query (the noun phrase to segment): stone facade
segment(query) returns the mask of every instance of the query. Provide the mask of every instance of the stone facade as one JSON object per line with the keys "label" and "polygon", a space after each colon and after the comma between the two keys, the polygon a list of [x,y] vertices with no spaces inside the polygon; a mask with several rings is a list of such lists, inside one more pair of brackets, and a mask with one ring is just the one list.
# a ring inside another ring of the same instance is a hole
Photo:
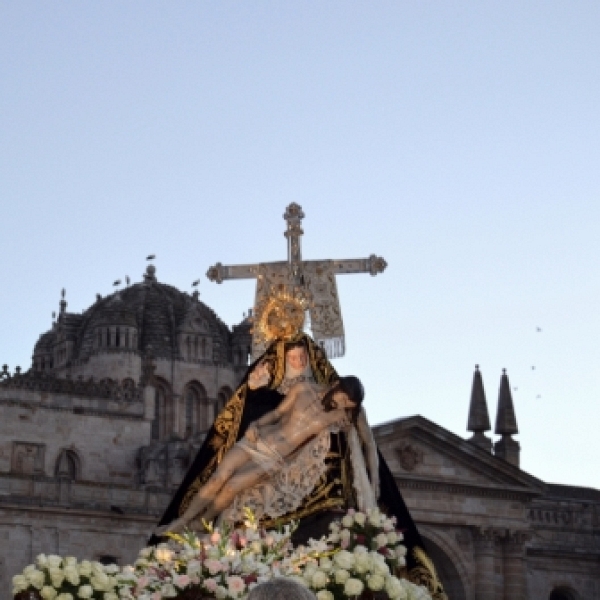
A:
{"label": "stone facade", "polygon": [[600,599],[600,490],[547,484],[526,473],[513,464],[470,441],[461,438],[422,417],[416,416],[383,424],[374,428],[375,436],[434,559],[451,600],[497,600],[501,599],[580,600]]}
{"label": "stone facade", "polygon": [[[10,578],[42,552],[128,563],[135,558],[184,475],[212,420],[246,370],[251,339],[249,318],[230,331],[195,294],[191,296],[157,281],[155,269],[149,266],[143,281],[101,299],[81,314],[70,314],[63,294],[57,320],[35,345],[32,367],[27,373],[0,371],[0,600],[10,598]],[[519,446],[512,436],[518,430],[506,378],[496,432],[504,444],[495,447],[485,433],[490,425],[480,376],[476,375],[469,424],[474,436],[466,441],[418,415],[374,427],[375,435],[435,561],[451,600],[549,599],[554,600],[600,599],[600,491],[545,483],[519,469]]]}

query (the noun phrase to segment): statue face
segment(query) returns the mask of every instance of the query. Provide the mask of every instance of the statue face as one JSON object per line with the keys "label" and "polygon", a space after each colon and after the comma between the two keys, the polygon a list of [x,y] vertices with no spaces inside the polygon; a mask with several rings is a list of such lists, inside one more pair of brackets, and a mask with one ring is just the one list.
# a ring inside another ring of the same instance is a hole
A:
{"label": "statue face", "polygon": [[349,409],[356,407],[356,403],[351,400],[346,393],[340,390],[338,390],[333,393],[332,408],[334,409],[338,408]]}
{"label": "statue face", "polygon": [[308,362],[308,358],[306,350],[302,347],[294,347],[286,352],[286,362],[295,370],[302,370],[306,367]]}

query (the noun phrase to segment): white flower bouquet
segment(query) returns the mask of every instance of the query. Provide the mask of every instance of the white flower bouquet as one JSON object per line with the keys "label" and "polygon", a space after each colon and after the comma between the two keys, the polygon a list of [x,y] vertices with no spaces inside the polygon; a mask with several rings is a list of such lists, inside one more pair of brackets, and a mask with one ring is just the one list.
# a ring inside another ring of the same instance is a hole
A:
{"label": "white flower bouquet", "polygon": [[389,518],[376,509],[364,513],[351,510],[340,520],[330,524],[331,533],[321,544],[325,543],[327,550],[296,548],[296,555],[290,561],[296,565],[306,585],[315,592],[318,600],[345,600],[349,598],[383,598],[391,600],[430,600],[431,596],[425,588],[400,577],[399,569],[405,566],[406,547],[402,544],[403,534],[395,529],[395,518]]}
{"label": "white flower bouquet", "polygon": [[39,554],[35,564],[25,567],[22,573],[13,577],[13,596],[31,594],[44,600],[74,600],[78,598],[85,600],[119,600],[116,592],[121,569],[115,565],[104,565],[98,562],[83,561],[79,562],[76,558]]}
{"label": "white flower bouquet", "polygon": [[313,590],[319,600],[337,600],[379,598],[389,600],[432,600],[426,589],[401,578],[399,570],[405,565],[406,548],[402,544],[402,533],[395,530],[395,519],[387,517],[378,510],[363,513],[350,510],[342,519],[331,524],[329,536],[294,548],[290,538],[297,525],[293,524],[276,531],[261,530],[252,514],[248,511],[244,529],[209,529],[208,533],[199,537],[192,533],[177,535],[170,534],[168,543],[142,549],[134,565],[121,568],[88,561],[77,562],[76,558],[39,555],[35,565],[27,566],[23,572],[13,578],[13,592],[15,596],[32,592],[42,600],[151,600],[199,598],[231,600],[244,599],[253,587],[274,577],[289,577]]}
{"label": "white flower bouquet", "polygon": [[287,526],[279,531],[261,531],[252,516],[248,515],[245,529],[221,530],[210,528],[208,534],[199,537],[191,533],[180,535],[169,534],[170,542],[143,549],[133,567],[124,567],[119,592],[121,600],[161,600],[165,598],[183,597],[191,593],[196,597],[227,599],[237,599],[246,597],[251,588],[259,583],[281,574],[279,566],[292,549],[291,538],[294,526]]}

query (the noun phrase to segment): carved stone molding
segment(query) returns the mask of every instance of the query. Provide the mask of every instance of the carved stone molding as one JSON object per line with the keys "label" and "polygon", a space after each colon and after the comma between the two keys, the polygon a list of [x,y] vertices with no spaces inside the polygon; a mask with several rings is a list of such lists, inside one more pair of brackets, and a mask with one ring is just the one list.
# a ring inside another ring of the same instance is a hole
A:
{"label": "carved stone molding", "polygon": [[11,472],[28,475],[44,474],[44,468],[45,444],[41,444],[29,442],[24,442],[14,441],[12,447],[11,468]]}
{"label": "carved stone molding", "polygon": [[395,452],[401,466],[406,471],[411,472],[415,470],[419,464],[423,463],[423,452],[419,447],[409,442],[404,442],[395,447]]}

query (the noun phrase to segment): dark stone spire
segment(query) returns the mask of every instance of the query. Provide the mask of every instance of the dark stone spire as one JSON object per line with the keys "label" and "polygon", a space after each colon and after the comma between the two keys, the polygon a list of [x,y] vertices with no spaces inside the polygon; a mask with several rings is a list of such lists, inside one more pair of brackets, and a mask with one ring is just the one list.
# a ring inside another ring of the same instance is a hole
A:
{"label": "dark stone spire", "polygon": [[503,374],[501,378],[495,428],[495,433],[502,436],[501,440],[494,444],[495,455],[518,467],[520,463],[520,446],[518,442],[512,439],[512,435],[518,433],[518,429],[511,391],[506,369],[503,369]]}
{"label": "dark stone spire", "polygon": [[503,369],[503,374],[501,378],[495,428],[495,433],[500,435],[509,434],[514,434],[518,433],[517,423],[514,408],[508,377],[506,373],[506,369]]}
{"label": "dark stone spire", "polygon": [[468,431],[473,432],[473,436],[468,441],[476,445],[489,452],[492,450],[492,440],[483,434],[491,429],[489,415],[487,405],[481,372],[479,370],[479,365],[476,365],[473,380],[467,427]]}

